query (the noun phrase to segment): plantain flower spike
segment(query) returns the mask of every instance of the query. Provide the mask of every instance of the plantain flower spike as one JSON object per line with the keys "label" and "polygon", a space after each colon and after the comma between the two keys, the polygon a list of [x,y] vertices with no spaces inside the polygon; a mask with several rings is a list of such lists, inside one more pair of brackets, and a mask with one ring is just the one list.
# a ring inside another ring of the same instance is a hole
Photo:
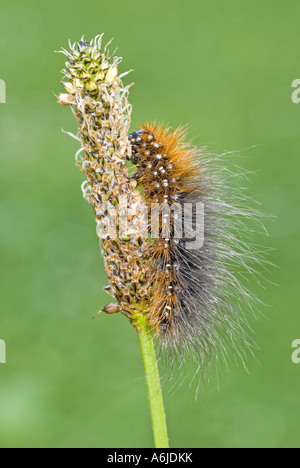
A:
{"label": "plantain flower spike", "polygon": [[146,279],[146,268],[148,260],[147,222],[143,200],[136,188],[137,182],[129,177],[126,161],[131,155],[131,146],[128,139],[131,111],[131,107],[128,101],[129,86],[124,87],[121,79],[125,74],[119,75],[118,68],[121,58],[111,57],[107,45],[102,49],[102,35],[89,42],[85,42],[83,37],[79,43],[70,44],[70,50],[61,50],[67,56],[66,69],[62,71],[64,78],[62,83],[66,92],[58,96],[58,103],[71,106],[78,125],[78,136],[82,145],[76,155],[76,162],[87,178],[82,187],[84,198],[91,204],[96,216],[97,232],[101,240],[105,268],[110,284],[105,290],[118,302],[106,306],[103,310],[109,314],[120,311],[130,318],[134,317],[135,311],[144,311],[149,300],[149,286]]}

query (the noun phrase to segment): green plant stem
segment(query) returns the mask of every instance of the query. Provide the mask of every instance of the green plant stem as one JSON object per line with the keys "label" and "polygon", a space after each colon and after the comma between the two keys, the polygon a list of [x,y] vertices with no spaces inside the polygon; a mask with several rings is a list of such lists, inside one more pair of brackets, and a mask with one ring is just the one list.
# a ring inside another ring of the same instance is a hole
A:
{"label": "green plant stem", "polygon": [[149,401],[154,438],[155,448],[169,448],[169,444],[167,431],[166,418],[164,406],[161,386],[159,373],[154,344],[152,332],[149,327],[146,317],[141,314],[139,314],[135,322],[138,334],[145,374]]}

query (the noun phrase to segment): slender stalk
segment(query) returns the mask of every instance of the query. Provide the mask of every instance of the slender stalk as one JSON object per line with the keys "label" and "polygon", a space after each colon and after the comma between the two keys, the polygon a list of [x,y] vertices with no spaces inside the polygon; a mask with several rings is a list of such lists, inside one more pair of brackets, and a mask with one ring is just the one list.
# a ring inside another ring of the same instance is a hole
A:
{"label": "slender stalk", "polygon": [[138,334],[145,374],[148,393],[148,395],[154,438],[155,448],[169,448],[169,444],[167,431],[166,418],[163,400],[161,385],[153,338],[152,333],[148,325],[146,317],[141,314],[139,314],[135,322]]}

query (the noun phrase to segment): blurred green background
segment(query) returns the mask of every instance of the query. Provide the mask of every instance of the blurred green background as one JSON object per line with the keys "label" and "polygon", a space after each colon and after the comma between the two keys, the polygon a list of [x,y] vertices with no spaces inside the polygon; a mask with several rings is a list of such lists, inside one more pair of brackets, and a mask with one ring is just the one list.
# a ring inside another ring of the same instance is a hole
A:
{"label": "blurred green background", "polygon": [[63,67],[64,57],[53,52],[86,34],[88,39],[103,31],[107,40],[114,36],[119,55],[124,57],[122,71],[133,68],[135,72],[124,81],[135,81],[130,97],[134,108],[132,127],[145,120],[157,119],[174,125],[189,123],[191,137],[215,151],[237,151],[232,160],[255,174],[251,188],[263,209],[276,215],[277,221],[266,223],[271,238],[264,240],[265,245],[276,248],[269,259],[279,267],[272,270],[271,280],[279,286],[266,283],[265,291],[254,285],[255,290],[270,307],[262,307],[264,318],[252,323],[260,350],[256,354],[259,363],[252,359],[248,362],[249,373],[233,364],[218,386],[213,382],[205,388],[197,401],[186,383],[173,390],[164,388],[171,443],[172,447],[299,447],[300,366],[291,362],[292,340],[300,338],[299,315],[299,237],[300,105],[291,103],[292,81],[300,77],[299,40],[300,5],[298,1],[251,0],[145,1],[28,1],[1,2],[0,13],[0,76],[7,84],[7,104],[0,104],[1,200],[0,204],[1,298],[0,338],[7,342],[7,365],[0,365],[0,447],[152,447],[152,436],[142,366],[135,332],[122,316],[91,318],[110,298],[102,291],[106,283],[96,235],[93,212],[81,196],[80,185],[84,177],[74,165],[74,154],[79,145],[60,130],[77,131],[71,111],[57,105],[54,93],[62,92],[60,71]]}

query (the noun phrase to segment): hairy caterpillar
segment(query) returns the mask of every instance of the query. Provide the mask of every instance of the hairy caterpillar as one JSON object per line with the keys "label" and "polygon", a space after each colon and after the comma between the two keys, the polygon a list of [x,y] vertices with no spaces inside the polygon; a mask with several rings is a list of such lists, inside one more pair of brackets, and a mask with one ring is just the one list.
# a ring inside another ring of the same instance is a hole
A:
{"label": "hairy caterpillar", "polygon": [[[156,124],[146,124],[128,137],[131,109],[128,99],[129,86],[124,87],[118,72],[119,57],[111,58],[107,46],[101,51],[102,35],[89,43],[81,41],[70,46],[70,51],[62,51],[67,57],[63,86],[67,92],[59,96],[59,104],[71,106],[77,121],[81,147],[76,156],[77,164],[88,178],[83,185],[83,193],[95,212],[97,224],[97,233],[101,240],[105,268],[110,285],[104,289],[118,302],[106,306],[103,310],[108,313],[121,312],[132,320],[139,314],[146,316],[160,343],[175,352],[170,354],[178,357],[195,350],[200,368],[212,353],[219,360],[230,348],[229,343],[241,354],[239,343],[249,344],[247,334],[247,311],[252,304],[252,297],[239,280],[238,271],[241,267],[253,275],[253,263],[262,262],[260,250],[248,243],[247,220],[259,221],[259,212],[244,208],[242,190],[240,184],[232,191],[235,177],[225,169],[221,172],[214,166],[214,158],[209,157],[204,149],[199,150],[186,143],[184,133],[181,129],[174,131]],[[124,206],[121,202],[125,198],[125,217],[131,227],[126,233],[120,232],[120,218],[115,217],[117,207],[122,219]],[[144,201],[148,207],[150,240],[145,234],[143,214]],[[136,166],[136,172],[129,178],[126,157]],[[199,245],[192,240],[199,229],[201,233]]]}
{"label": "hairy caterpillar", "polygon": [[[132,153],[129,158],[136,167],[135,178],[142,189],[144,197],[150,211],[153,204],[170,207],[176,205],[183,216],[178,222],[185,224],[185,216],[192,217],[193,225],[197,224],[195,212],[199,203],[204,205],[204,243],[198,248],[189,248],[190,235],[184,230],[182,238],[176,238],[176,209],[172,210],[168,215],[171,220],[169,232],[164,236],[163,216],[159,221],[153,219],[153,209],[149,221],[149,233],[153,232],[153,224],[157,224],[158,236],[150,241],[149,257],[155,265],[149,265],[148,280],[152,286],[148,312],[149,322],[166,346],[181,352],[195,350],[200,356],[201,362],[217,348],[223,354],[228,349],[224,342],[228,342],[238,350],[238,341],[249,342],[245,330],[245,306],[251,302],[250,295],[238,280],[235,271],[241,264],[252,273],[252,267],[246,264],[256,255],[251,252],[241,238],[237,238],[234,232],[234,221],[236,217],[240,236],[245,218],[252,217],[251,211],[244,210],[240,207],[238,197],[232,207],[224,198],[225,178],[219,181],[209,172],[210,162],[204,153],[184,143],[184,131],[180,129],[173,132],[167,128],[154,123],[144,125],[129,137],[132,147]],[[192,213],[186,214],[185,206],[193,207]]]}

